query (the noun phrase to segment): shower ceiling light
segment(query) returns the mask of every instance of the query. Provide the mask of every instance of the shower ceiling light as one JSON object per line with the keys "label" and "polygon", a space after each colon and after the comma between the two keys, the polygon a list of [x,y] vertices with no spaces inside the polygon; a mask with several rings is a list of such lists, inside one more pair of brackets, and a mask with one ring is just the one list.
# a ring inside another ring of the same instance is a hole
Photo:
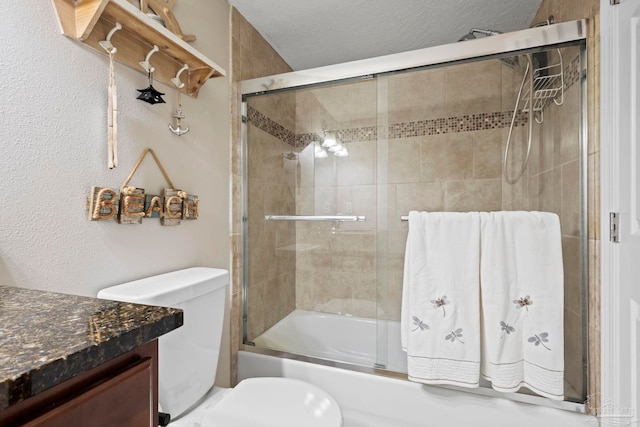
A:
{"label": "shower ceiling light", "polygon": [[333,154],[338,157],[345,157],[349,155],[348,151],[345,146],[341,146],[341,149],[334,152]]}
{"label": "shower ceiling light", "polygon": [[328,148],[329,151],[333,153],[334,153],[343,149],[344,148],[342,144],[338,143],[336,143]]}
{"label": "shower ceiling light", "polygon": [[314,157],[317,158],[326,158],[328,155],[326,151],[321,146],[316,143],[314,149]]}
{"label": "shower ceiling light", "polygon": [[332,133],[325,133],[325,135],[326,135],[322,144],[323,147],[329,148],[334,146],[338,144],[337,139]]}
{"label": "shower ceiling light", "polygon": [[315,153],[315,158],[324,158],[328,157],[327,151],[321,150],[320,151]]}

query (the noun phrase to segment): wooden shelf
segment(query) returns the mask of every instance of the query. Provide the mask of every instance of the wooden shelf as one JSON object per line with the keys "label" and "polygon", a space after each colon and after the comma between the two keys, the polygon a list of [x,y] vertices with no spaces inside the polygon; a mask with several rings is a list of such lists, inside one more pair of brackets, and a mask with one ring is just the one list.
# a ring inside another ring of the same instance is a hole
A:
{"label": "wooden shelf", "polygon": [[152,56],[149,62],[155,68],[154,79],[175,88],[171,80],[186,63],[190,70],[183,72],[180,78],[185,83],[184,92],[191,96],[196,97],[201,86],[210,78],[225,76],[225,71],[215,63],[163,26],[146,15],[126,0],[52,0],[54,5],[63,34],[79,41],[106,55],[107,53],[99,44],[115,26],[116,22],[122,25],[122,30],[116,31],[110,40],[117,49],[114,59],[146,75],[139,62],[144,60],[148,52],[156,45],[161,49]]}

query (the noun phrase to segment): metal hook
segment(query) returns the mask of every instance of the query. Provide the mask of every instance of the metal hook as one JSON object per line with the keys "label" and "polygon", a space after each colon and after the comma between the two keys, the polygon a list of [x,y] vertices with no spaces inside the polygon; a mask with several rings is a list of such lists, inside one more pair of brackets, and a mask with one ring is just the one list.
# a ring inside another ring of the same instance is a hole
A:
{"label": "metal hook", "polygon": [[122,25],[118,22],[116,22],[115,26],[107,35],[105,40],[101,41],[99,41],[99,45],[106,51],[110,54],[114,54],[117,52],[117,48],[111,43],[111,39],[115,32],[122,29]]}
{"label": "metal hook", "polygon": [[172,78],[171,80],[176,86],[179,89],[183,88],[185,84],[180,80],[180,76],[183,72],[188,70],[189,68],[187,64],[183,64],[185,65],[177,72],[176,77]]}
{"label": "metal hook", "polygon": [[152,50],[147,54],[145,60],[140,62],[139,63],[142,68],[148,73],[153,73],[156,69],[150,65],[149,61],[151,56],[155,53],[159,51],[159,47],[156,45],[154,45]]}

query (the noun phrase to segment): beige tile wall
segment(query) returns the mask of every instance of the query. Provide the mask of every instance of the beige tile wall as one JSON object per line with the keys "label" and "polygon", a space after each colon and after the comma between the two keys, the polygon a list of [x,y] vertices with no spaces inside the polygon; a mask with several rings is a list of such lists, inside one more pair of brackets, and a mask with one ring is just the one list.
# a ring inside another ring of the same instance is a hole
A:
{"label": "beige tile wall", "polygon": [[[587,392],[590,397],[590,413],[597,414],[601,403],[599,399],[600,393],[600,264],[600,151],[600,95],[600,36],[599,15],[597,11],[590,21],[587,45],[588,69],[587,67],[588,129],[588,229],[589,237],[588,260],[589,269],[588,288],[589,297],[588,306],[588,381]],[[594,10],[599,10],[594,6]]]}
{"label": "beige tile wall", "polygon": [[[376,197],[376,156],[377,146],[375,141],[349,142],[349,156],[341,158],[330,155],[324,159],[314,159],[314,143],[308,146],[301,151],[301,178],[296,213],[300,215],[329,215],[346,214],[366,216],[366,222],[351,223],[313,222],[297,222],[296,227],[296,240],[299,248],[296,272],[296,308],[323,312],[356,314],[368,317],[376,317]],[[376,125],[377,105],[377,86],[374,80],[361,82],[297,91],[296,110],[296,133],[324,136],[324,131]]]}
{"label": "beige tile wall", "polygon": [[[565,91],[561,107],[552,102],[537,119],[543,120],[541,125],[534,124],[535,129],[529,165],[525,173],[529,188],[525,196],[528,200],[528,208],[557,213],[561,221],[563,256],[565,308],[564,312],[565,338],[565,367],[567,383],[565,393],[568,398],[580,399],[582,395],[583,381],[582,357],[583,351],[582,326],[583,313],[582,306],[582,262],[580,247],[580,166],[579,162],[580,84],[573,84]],[[562,49],[562,56],[565,64],[569,64],[579,56],[579,50],[576,46]],[[555,51],[551,51],[548,56],[550,64],[560,60]]]}
{"label": "beige tile wall", "polygon": [[[239,107],[238,82],[247,79],[292,71],[288,65],[236,9],[231,8],[232,56],[231,77],[233,82],[230,114],[232,118],[231,161],[232,190],[231,217],[231,282],[232,286],[231,297],[231,340],[232,356],[231,361],[232,383],[236,383],[237,373],[237,351],[242,347],[242,292],[241,288],[242,278],[242,203],[244,190],[242,186],[241,125],[239,118]],[[271,322],[278,311],[265,309],[276,305],[281,294],[287,294],[287,288],[291,288],[291,276],[282,272],[290,268],[285,265],[292,262],[285,256],[281,256],[281,262],[269,276],[258,282],[257,291],[266,298],[263,305],[258,305],[256,319],[260,322]],[[287,111],[287,99],[278,99],[277,105]],[[266,152],[265,156],[273,163],[277,162],[277,155]],[[268,198],[258,201],[258,206],[265,206],[274,202]],[[275,117],[286,123],[288,113]],[[283,239],[290,238],[284,229],[279,232]],[[266,234],[255,238],[265,241]],[[279,276],[284,280],[276,282],[273,278]],[[278,144],[263,134],[265,140]],[[283,308],[292,305],[285,302]],[[281,187],[279,195],[285,191]],[[273,231],[266,229],[265,234]],[[272,240],[265,244],[273,244]],[[265,175],[269,171],[262,171]],[[263,258],[259,262],[266,262]]]}
{"label": "beige tile wall", "polygon": [[[588,188],[588,273],[588,373],[587,396],[589,396],[590,413],[596,415],[600,405],[599,397],[600,393],[600,238],[599,232],[600,220],[600,173],[599,169],[600,155],[599,123],[600,117],[600,45],[599,0],[544,0],[533,23],[540,22],[552,14],[556,23],[584,18],[589,18],[587,37],[587,84],[588,160],[587,172]],[[569,320],[575,320],[575,316],[570,312]]]}
{"label": "beige tile wall", "polygon": [[[322,136],[325,129],[340,130],[346,135],[357,134],[348,130],[354,127],[378,127],[380,134],[370,140],[353,139],[346,142],[350,155],[344,158],[313,159],[313,145],[303,150],[301,156],[302,178],[296,212],[303,215],[354,214],[368,217],[365,223],[298,223],[296,237],[299,246],[305,248],[297,257],[296,308],[301,309],[375,317],[376,313],[393,320],[399,320],[402,272],[407,225],[399,219],[411,210],[450,211],[503,210],[503,199],[508,200],[510,208],[524,209],[522,194],[511,192],[504,198],[501,177],[501,163],[505,133],[502,127],[483,130],[451,129],[451,124],[435,129],[433,134],[384,138],[383,127],[398,123],[508,111],[515,103],[513,86],[522,70],[509,68],[498,61],[481,62],[396,75],[373,81],[301,91],[296,101],[297,133],[310,132]],[[388,285],[376,282],[377,244],[385,243]],[[380,243],[376,237],[378,214],[386,214],[389,233]],[[517,127],[514,139],[523,134]],[[382,294],[388,295],[385,302],[378,296]]]}
{"label": "beige tile wall", "polygon": [[[454,117],[476,114],[490,114],[512,108],[524,70],[510,68],[497,61],[485,62],[398,75],[377,81],[315,89],[299,93],[296,102],[297,132],[309,132],[322,135],[324,129],[339,129],[344,136],[356,134],[347,130],[354,126],[378,127],[380,135],[372,140],[346,142],[350,157],[315,159],[313,143],[300,152],[301,171],[296,200],[296,213],[303,215],[357,214],[367,216],[366,223],[297,223],[295,238],[298,250],[295,286],[296,308],[366,317],[382,316],[394,320],[399,319],[404,249],[407,227],[399,218],[410,210],[449,211],[542,210],[558,213],[562,224],[565,274],[567,356],[568,397],[580,398],[582,386],[581,294],[579,167],[579,104],[580,86],[571,80],[560,107],[552,103],[545,108],[543,124],[533,124],[532,153],[525,175],[514,186],[502,181],[502,158],[508,133],[504,126],[480,130],[447,128],[430,135],[410,136],[393,134],[389,139],[381,138],[383,125],[392,124],[399,130],[396,120],[421,120],[438,118],[438,114],[448,114]],[[389,232],[381,252],[386,253],[388,287],[375,280],[378,263],[377,217],[383,198]],[[520,167],[528,132],[527,126],[517,126],[513,131],[509,169],[512,176]],[[383,86],[387,105],[398,110],[380,113],[382,106],[361,105],[359,97],[371,101]],[[430,93],[434,83],[439,102],[430,98],[422,105],[415,92]],[[563,52],[566,68],[579,54],[578,48],[566,48]],[[553,51],[549,62],[559,59]]]}
{"label": "beige tile wall", "polygon": [[[295,281],[296,251],[290,247],[295,244],[295,224],[290,222],[264,222],[264,215],[290,215],[295,213],[295,160],[289,160],[284,156],[291,151],[291,147],[281,140],[254,126],[248,126],[248,204],[251,208],[248,213],[248,240],[249,244],[248,263],[248,326],[247,339],[252,340],[295,309]],[[272,97],[272,104],[262,106],[270,107],[269,111],[276,111],[286,115],[287,105],[285,95]]]}

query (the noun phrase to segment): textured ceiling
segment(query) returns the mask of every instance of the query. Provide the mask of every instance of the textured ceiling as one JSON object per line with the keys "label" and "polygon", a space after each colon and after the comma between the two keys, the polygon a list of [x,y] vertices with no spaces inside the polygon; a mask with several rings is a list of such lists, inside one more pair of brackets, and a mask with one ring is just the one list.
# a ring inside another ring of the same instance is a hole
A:
{"label": "textured ceiling", "polygon": [[454,42],[473,28],[488,29],[509,32],[529,27],[540,5],[542,0],[228,0],[257,29],[294,70],[299,70],[401,52]]}

